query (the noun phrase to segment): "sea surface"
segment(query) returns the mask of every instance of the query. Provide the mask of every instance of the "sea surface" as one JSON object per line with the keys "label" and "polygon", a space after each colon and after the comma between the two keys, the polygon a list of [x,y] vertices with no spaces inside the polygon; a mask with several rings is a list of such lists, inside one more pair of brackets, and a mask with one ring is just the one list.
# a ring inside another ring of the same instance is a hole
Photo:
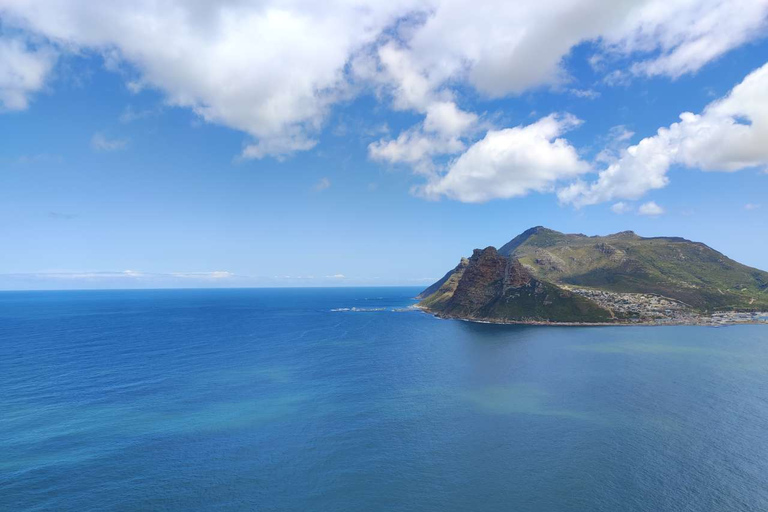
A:
{"label": "sea surface", "polygon": [[354,289],[291,289],[35,292],[0,292],[0,511],[585,511],[768,511],[768,326],[696,327],[560,327],[488,325],[438,319],[408,308],[417,288],[358,288]]}

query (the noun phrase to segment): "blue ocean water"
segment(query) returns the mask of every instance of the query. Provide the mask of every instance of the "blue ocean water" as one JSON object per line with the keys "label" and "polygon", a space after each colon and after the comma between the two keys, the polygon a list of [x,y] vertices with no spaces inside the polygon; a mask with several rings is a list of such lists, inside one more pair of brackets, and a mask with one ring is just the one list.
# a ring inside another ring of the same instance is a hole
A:
{"label": "blue ocean water", "polygon": [[441,320],[416,311],[403,311],[417,290],[410,288],[333,289],[16,292],[0,293],[0,510],[6,511],[386,511],[768,511],[768,327],[614,327],[592,328],[500,326]]}

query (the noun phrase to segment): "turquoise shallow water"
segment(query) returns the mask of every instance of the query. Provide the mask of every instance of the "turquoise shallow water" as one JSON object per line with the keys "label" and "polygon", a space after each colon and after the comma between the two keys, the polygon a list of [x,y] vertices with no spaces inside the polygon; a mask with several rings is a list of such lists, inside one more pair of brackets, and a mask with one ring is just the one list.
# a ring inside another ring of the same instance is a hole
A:
{"label": "turquoise shallow water", "polygon": [[223,290],[0,293],[0,511],[260,510],[265,511],[768,511],[768,326],[584,328],[499,326],[440,320],[418,312],[398,312],[418,290],[406,288],[371,289]]}

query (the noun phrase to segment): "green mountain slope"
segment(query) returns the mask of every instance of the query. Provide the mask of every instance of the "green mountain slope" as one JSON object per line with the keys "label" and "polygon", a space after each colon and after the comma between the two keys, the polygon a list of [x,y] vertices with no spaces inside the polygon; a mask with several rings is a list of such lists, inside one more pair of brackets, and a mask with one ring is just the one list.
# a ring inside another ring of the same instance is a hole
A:
{"label": "green mountain slope", "polygon": [[560,233],[543,227],[536,227],[527,231],[500,249],[498,253],[517,259],[538,277],[557,283],[583,286],[619,292],[656,294],[680,300],[699,310],[708,311],[731,309],[765,309],[768,305],[768,272],[744,266],[703,244],[676,237],[643,238],[631,232],[624,232],[602,237]]}
{"label": "green mountain slope", "polygon": [[524,232],[496,251],[493,247],[475,253],[419,295],[421,307],[444,316],[504,320],[534,320],[598,322],[615,320],[616,315],[604,304],[599,304],[583,294],[573,294],[570,290],[588,289],[609,292],[615,300],[616,294],[646,294],[672,299],[686,309],[700,313],[768,310],[768,272],[745,266],[700,243],[672,237],[643,238],[629,231],[601,237],[562,233],[542,227],[535,227]]}

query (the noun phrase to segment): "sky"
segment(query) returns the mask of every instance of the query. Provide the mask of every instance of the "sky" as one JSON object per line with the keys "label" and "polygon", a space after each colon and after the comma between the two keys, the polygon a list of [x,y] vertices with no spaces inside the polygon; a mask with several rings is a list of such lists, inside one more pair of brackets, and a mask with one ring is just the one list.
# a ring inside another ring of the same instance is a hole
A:
{"label": "sky", "polygon": [[747,265],[768,269],[768,0],[575,0],[488,2],[425,0],[358,1],[136,0],[97,3],[87,0],[0,0],[0,289],[54,289],[265,286],[428,286],[476,248],[500,246],[532,225],[596,236],[630,229],[644,236],[680,236],[705,243]]}

